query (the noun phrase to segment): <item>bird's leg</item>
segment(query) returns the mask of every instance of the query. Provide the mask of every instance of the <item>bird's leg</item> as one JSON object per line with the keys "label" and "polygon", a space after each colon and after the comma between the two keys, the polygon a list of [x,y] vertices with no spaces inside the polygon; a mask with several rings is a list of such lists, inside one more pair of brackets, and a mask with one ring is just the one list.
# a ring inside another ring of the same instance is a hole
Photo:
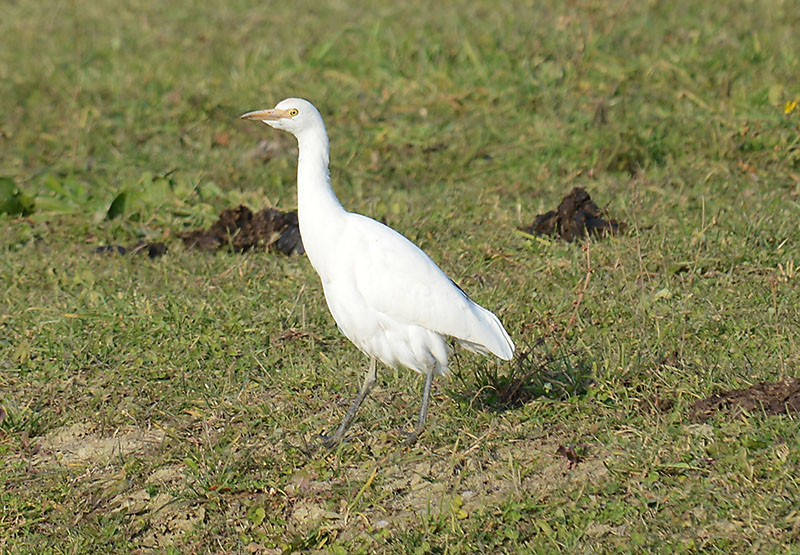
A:
{"label": "bird's leg", "polygon": [[434,372],[434,368],[430,368],[426,376],[423,392],[421,407],[417,423],[414,431],[408,434],[404,442],[406,446],[414,444],[423,430],[428,410],[430,399],[430,392],[433,380]]}
{"label": "bird's leg", "polygon": [[324,446],[330,449],[337,445],[342,439],[361,404],[367,396],[377,380],[376,359],[372,358],[359,393],[354,400],[345,417],[334,434],[327,436],[322,436]]}

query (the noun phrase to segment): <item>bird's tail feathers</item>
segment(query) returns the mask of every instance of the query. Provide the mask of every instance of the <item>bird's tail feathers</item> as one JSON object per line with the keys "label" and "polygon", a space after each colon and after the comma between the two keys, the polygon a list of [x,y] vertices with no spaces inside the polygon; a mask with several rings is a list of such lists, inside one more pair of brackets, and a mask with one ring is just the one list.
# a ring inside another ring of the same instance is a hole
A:
{"label": "bird's tail feathers", "polygon": [[473,352],[486,355],[491,353],[504,360],[511,360],[515,349],[514,343],[496,315],[479,305],[474,304],[476,320],[471,330],[469,338],[456,337],[457,342],[463,347]]}

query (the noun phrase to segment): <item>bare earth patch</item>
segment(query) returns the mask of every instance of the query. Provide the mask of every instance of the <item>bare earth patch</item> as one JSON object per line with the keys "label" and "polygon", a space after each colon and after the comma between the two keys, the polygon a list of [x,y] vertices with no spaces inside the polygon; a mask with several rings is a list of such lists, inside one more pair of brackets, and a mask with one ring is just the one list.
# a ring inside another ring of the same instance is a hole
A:
{"label": "bare earth patch", "polygon": [[50,432],[38,445],[39,449],[32,462],[34,466],[47,465],[57,463],[69,466],[80,465],[104,465],[114,462],[114,459],[121,460],[130,455],[138,454],[157,448],[165,438],[163,430],[153,429],[144,430],[132,427],[116,429],[108,435],[99,435],[92,424],[82,422]]}
{"label": "bare earth patch", "polygon": [[738,411],[751,412],[762,412],[769,415],[783,414],[800,412],[800,379],[794,378],[787,378],[781,382],[773,383],[765,382],[759,383],[747,388],[718,393],[710,397],[697,401],[690,410],[691,420],[703,422],[719,412],[734,412]]}
{"label": "bare earth patch", "polygon": [[[286,488],[288,520],[297,534],[321,526],[347,538],[381,529],[405,530],[428,518],[451,517],[459,519],[466,518],[470,513],[501,505],[506,500],[522,498],[534,503],[546,503],[555,492],[589,483],[601,483],[608,474],[605,455],[587,449],[584,459],[574,464],[558,453],[563,438],[550,437],[523,439],[495,444],[477,443],[454,453],[412,452],[348,470],[343,478],[334,483],[328,480],[316,480],[312,469],[299,470]],[[334,497],[333,490],[346,484],[357,484],[349,506],[343,502],[332,508],[326,501]],[[366,504],[352,501],[366,484]]]}
{"label": "bare earth patch", "polygon": [[87,514],[97,511],[124,514],[130,518],[131,534],[143,548],[162,548],[173,544],[177,537],[184,535],[205,519],[205,508],[196,501],[184,499],[172,494],[182,491],[193,480],[187,477],[181,464],[159,467],[146,479],[145,488],[133,488],[135,481],[125,469],[125,463],[142,458],[158,449],[166,437],[164,430],[128,427],[116,429],[108,433],[101,433],[92,423],[80,422],[53,431],[38,443],[36,452],[30,462],[38,471],[45,471],[54,467],[82,468],[77,483],[83,499],[82,510],[76,517],[76,523]]}
{"label": "bare earth patch", "polygon": [[[302,538],[320,529],[342,538],[353,538],[379,530],[400,531],[431,518],[467,518],[472,512],[488,510],[516,497],[543,504],[565,488],[603,481],[607,475],[605,455],[587,446],[580,459],[571,460],[559,451],[567,439],[557,432],[542,437],[508,440],[491,433],[454,451],[420,448],[410,451],[388,449],[386,456],[341,470],[337,477],[325,479],[318,474],[319,464],[313,460],[298,469],[283,488],[221,495],[228,523],[242,533],[253,535],[252,508],[264,507],[265,513],[284,520],[288,537]],[[92,513],[125,514],[128,537],[143,550],[158,549],[180,544],[181,538],[209,519],[205,502],[184,493],[199,485],[182,463],[161,466],[138,478],[127,473],[127,462],[148,460],[164,441],[166,433],[157,429],[120,428],[107,433],[90,423],[78,423],[53,431],[41,440],[30,462],[39,471],[66,466],[78,471],[76,486],[82,501],[78,503],[76,523]],[[249,547],[258,550],[265,546],[255,543]],[[383,451],[383,445],[373,445]]]}

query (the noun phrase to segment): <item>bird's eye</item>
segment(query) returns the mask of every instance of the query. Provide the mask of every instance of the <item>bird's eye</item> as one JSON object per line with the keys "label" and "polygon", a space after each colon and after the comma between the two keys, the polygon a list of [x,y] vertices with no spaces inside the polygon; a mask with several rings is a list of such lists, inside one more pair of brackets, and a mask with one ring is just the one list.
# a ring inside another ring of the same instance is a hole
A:
{"label": "bird's eye", "polygon": [[288,111],[288,115],[291,117],[297,116],[299,112],[298,109],[294,108],[293,108]]}

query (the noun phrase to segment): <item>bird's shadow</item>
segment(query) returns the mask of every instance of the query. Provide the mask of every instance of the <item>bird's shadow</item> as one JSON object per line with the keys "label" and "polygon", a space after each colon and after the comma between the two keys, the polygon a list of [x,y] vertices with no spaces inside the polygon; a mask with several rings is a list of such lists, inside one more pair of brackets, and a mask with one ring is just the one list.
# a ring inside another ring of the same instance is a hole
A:
{"label": "bird's shadow", "polygon": [[582,351],[569,351],[560,346],[548,347],[545,338],[540,338],[524,349],[520,349],[510,364],[510,370],[501,372],[501,368],[508,366],[490,363],[477,367],[472,375],[464,371],[457,356],[453,377],[462,385],[452,396],[469,401],[470,405],[479,409],[499,412],[516,409],[537,398],[564,400],[586,394],[592,382],[592,365],[586,352]]}

